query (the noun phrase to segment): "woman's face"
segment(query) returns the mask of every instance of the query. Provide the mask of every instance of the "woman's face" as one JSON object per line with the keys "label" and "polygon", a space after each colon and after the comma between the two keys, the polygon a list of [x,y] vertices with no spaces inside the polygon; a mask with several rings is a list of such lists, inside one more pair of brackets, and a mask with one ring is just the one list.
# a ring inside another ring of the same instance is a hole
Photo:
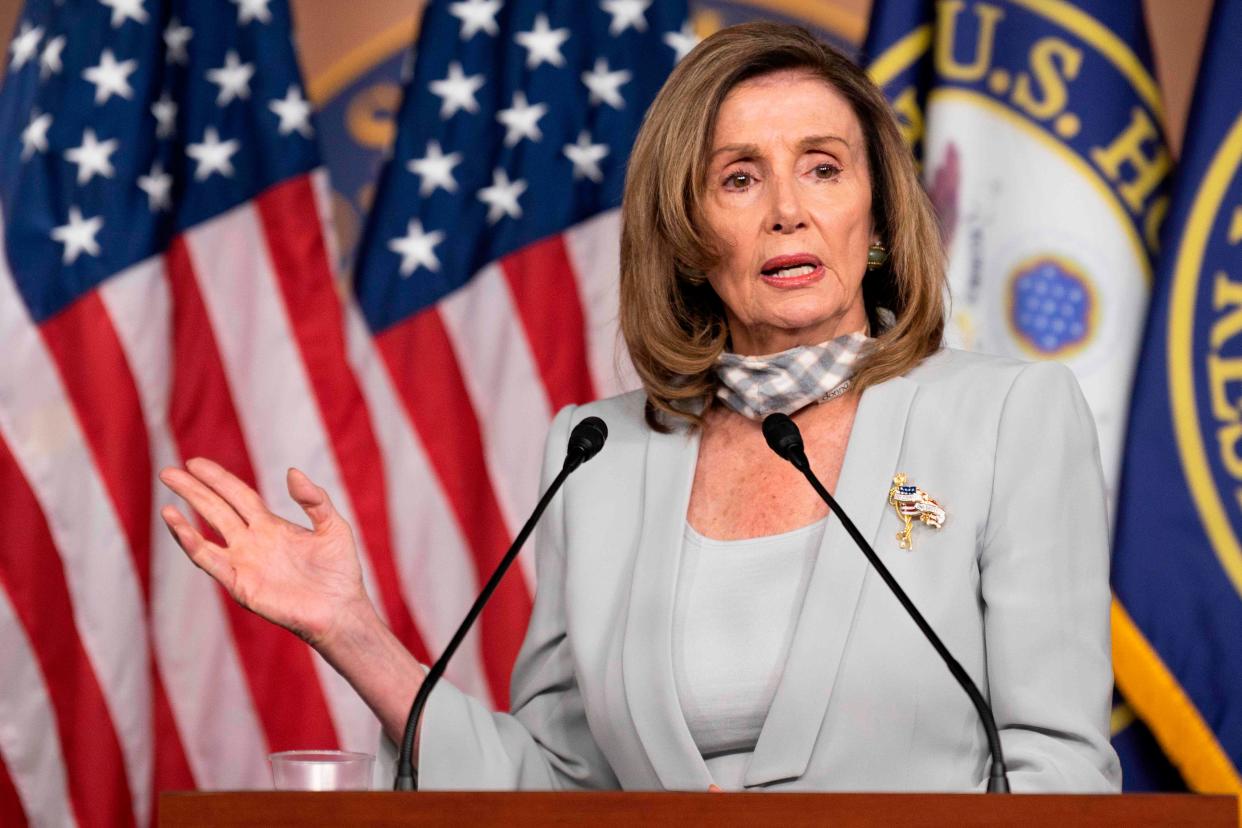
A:
{"label": "woman's face", "polygon": [[816,344],[865,327],[866,317],[861,288],[869,245],[874,240],[871,216],[871,188],[866,149],[860,123],[844,97],[825,81],[801,70],[788,70],[744,81],[729,92],[718,114],[708,168],[706,219],[722,245],[723,257],[707,278],[725,305],[733,351],[744,354],[770,354],[799,345]]}

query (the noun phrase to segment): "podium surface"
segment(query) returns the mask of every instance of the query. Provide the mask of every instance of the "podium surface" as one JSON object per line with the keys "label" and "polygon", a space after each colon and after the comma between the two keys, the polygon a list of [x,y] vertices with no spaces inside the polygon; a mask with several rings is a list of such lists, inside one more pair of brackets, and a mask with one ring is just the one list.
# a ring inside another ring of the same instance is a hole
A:
{"label": "podium surface", "polygon": [[590,824],[594,828],[612,825],[683,826],[689,824],[799,826],[951,826],[955,828],[1002,825],[1071,828],[1078,826],[1203,826],[1239,828],[1239,802],[1236,797],[1168,794],[1096,795],[988,795],[974,794],[772,793],[759,794],[606,792],[574,793],[542,792],[426,792],[414,793],[368,792],[317,793],[251,791],[164,793],[159,800],[159,826],[283,826],[350,825],[391,826],[448,825],[563,826]]}

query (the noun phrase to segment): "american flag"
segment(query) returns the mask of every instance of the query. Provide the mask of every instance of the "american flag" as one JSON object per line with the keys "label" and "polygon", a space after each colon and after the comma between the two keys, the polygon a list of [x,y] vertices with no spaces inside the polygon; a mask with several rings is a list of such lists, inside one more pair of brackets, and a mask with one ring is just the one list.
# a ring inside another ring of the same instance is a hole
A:
{"label": "american flag", "polygon": [[[444,646],[482,580],[534,502],[542,432],[559,406],[614,392],[627,382],[616,362],[617,216],[625,159],[643,113],[675,60],[694,44],[683,4],[640,0],[472,0],[429,4],[402,109],[397,145],[381,182],[351,294],[339,292],[331,268],[328,191],[292,46],[287,0],[29,0],[19,21],[0,98],[0,457],[0,823],[148,825],[160,789],[268,787],[268,751],[312,747],[374,751],[379,726],[347,684],[298,639],[241,610],[186,560],[157,517],[172,498],[155,479],[157,469],[199,455],[214,457],[255,486],[278,514],[300,518],[284,491],[285,468],[296,465],[325,487],[356,530],[369,590],[394,631],[424,662]],[[504,706],[509,668],[529,612],[533,572],[509,580],[449,674],[461,687]]]}

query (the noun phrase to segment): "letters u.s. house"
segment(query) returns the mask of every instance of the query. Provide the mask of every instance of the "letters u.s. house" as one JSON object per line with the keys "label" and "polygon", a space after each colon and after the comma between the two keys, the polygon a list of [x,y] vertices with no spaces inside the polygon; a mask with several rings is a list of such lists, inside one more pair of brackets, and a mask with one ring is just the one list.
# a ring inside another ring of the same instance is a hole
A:
{"label": "letters u.s. house", "polygon": [[894,104],[905,136],[921,159],[925,182],[939,213],[948,253],[952,308],[948,337],[951,345],[1028,359],[1055,359],[1067,363],[1077,375],[1095,414],[1110,491],[1115,491],[1132,374],[1151,285],[1152,263],[1168,202],[1167,181],[1171,164],[1162,133],[1160,106],[1138,4],[943,0],[937,4],[880,2],[868,40],[871,73]]}

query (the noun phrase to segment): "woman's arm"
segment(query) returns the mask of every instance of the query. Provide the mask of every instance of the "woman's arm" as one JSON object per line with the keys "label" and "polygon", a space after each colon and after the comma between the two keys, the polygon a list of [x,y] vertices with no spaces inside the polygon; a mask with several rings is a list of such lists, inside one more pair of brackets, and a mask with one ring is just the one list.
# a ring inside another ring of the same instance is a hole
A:
{"label": "woman's arm", "polygon": [[1061,364],[1044,362],[1026,366],[1014,380],[1003,407],[997,437],[993,486],[980,560],[989,690],[1014,791],[1114,791],[1120,788],[1120,765],[1108,739],[1112,681],[1109,629],[1109,538],[1106,499],[1093,417],[1073,375]]}

